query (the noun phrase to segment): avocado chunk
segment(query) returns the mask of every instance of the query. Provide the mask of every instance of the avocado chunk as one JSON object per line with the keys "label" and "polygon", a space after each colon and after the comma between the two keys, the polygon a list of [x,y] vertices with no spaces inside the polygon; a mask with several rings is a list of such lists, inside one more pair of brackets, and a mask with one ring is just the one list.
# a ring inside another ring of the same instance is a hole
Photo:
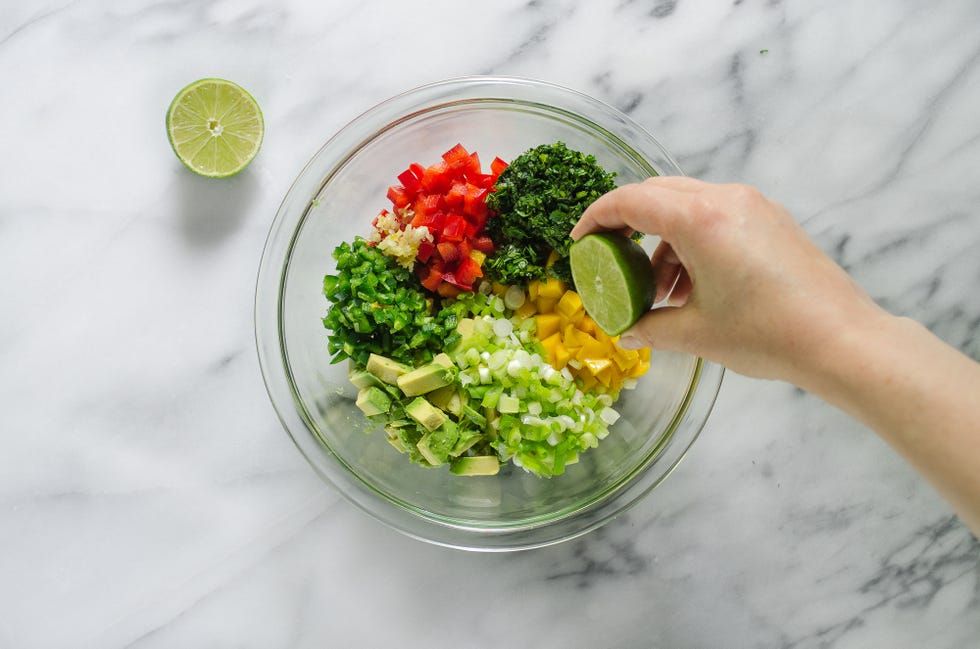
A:
{"label": "avocado chunk", "polygon": [[413,419],[429,431],[435,430],[447,421],[447,416],[443,411],[435,407],[422,397],[417,397],[405,406],[405,412]]}
{"label": "avocado chunk", "polygon": [[413,368],[389,358],[371,353],[366,366],[367,371],[381,381],[391,385],[397,385],[397,381],[398,377],[409,372]]}
{"label": "avocado chunk", "polygon": [[461,318],[458,323],[456,330],[461,336],[464,339],[468,338],[474,334],[475,326],[475,320],[471,318]]}
{"label": "avocado chunk", "polygon": [[361,388],[380,385],[378,378],[366,370],[351,367],[349,373],[349,378],[354,387]]}
{"label": "avocado chunk", "polygon": [[462,414],[474,424],[481,429],[487,426],[487,420],[485,416],[473,408],[467,405],[462,405]]}
{"label": "avocado chunk", "polygon": [[438,358],[413,370],[397,377],[397,384],[406,396],[418,396],[451,384],[455,381],[456,375],[455,367],[445,354],[441,354],[448,362],[448,367]]}
{"label": "avocado chunk", "polygon": [[447,410],[451,399],[457,394],[456,385],[447,385],[427,393],[426,398],[435,406],[443,410]]}
{"label": "avocado chunk", "polygon": [[444,464],[449,458],[450,453],[457,443],[459,435],[458,425],[451,421],[447,421],[443,426],[427,433],[420,439],[416,446],[419,451],[429,464],[436,466]]}
{"label": "avocado chunk", "polygon": [[500,465],[497,457],[491,456],[467,456],[454,459],[450,466],[450,472],[455,475],[467,476],[486,475],[494,475],[498,473]]}
{"label": "avocado chunk", "polygon": [[382,390],[375,386],[369,386],[361,389],[358,394],[355,404],[367,416],[371,416],[389,412],[391,405],[391,398]]}

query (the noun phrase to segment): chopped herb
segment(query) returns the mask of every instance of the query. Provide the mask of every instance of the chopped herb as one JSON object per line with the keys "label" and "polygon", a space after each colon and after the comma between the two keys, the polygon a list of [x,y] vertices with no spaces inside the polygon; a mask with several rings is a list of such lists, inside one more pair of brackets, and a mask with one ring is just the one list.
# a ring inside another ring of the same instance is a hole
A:
{"label": "chopped herb", "polygon": [[571,241],[569,233],[588,205],[615,187],[614,174],[605,172],[592,156],[570,149],[562,141],[532,148],[517,157],[498,177],[494,192],[487,198],[487,204],[495,214],[487,223],[487,231],[495,242],[507,242],[488,262],[488,274],[502,282],[513,283],[548,277],[548,258],[554,250],[560,259],[566,258]]}

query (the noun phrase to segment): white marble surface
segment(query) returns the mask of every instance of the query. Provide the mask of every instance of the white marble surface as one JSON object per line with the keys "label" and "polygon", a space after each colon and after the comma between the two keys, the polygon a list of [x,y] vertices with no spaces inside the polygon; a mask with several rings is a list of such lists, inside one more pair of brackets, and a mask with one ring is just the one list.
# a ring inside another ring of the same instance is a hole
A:
{"label": "white marble surface", "polygon": [[[692,176],[754,183],[789,206],[811,234],[888,308],[922,320],[950,343],[980,358],[980,5],[974,0],[798,0],[430,1],[0,1],[0,592],[0,649],[286,647],[740,648],[975,647],[980,643],[980,546],[929,487],[868,430],[790,386],[729,375],[702,437],[672,479],[628,514],[585,538],[546,549],[507,555],[468,554],[418,543],[377,524],[319,482],[281,429],[262,386],[252,336],[253,281],[267,228],[291,180],[326,137],[375,102],[420,83],[476,73],[523,75],[569,85],[622,108],[657,135]],[[162,129],[164,109],[180,86],[203,75],[230,78],[250,89],[263,106],[268,132],[263,150],[247,173],[224,183],[200,180],[178,166]]]}

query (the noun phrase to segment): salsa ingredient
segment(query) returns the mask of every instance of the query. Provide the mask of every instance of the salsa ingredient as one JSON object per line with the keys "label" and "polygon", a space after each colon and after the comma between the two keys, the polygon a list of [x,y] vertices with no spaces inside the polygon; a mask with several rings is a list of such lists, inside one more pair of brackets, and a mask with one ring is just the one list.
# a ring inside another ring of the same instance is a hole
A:
{"label": "salsa ingredient", "polygon": [[572,245],[570,258],[571,268],[585,310],[595,321],[600,329],[610,335],[618,335],[630,327],[652,307],[655,295],[655,279],[650,259],[641,246],[634,241],[620,234],[609,232],[587,234]]}
{"label": "salsa ingredient", "polygon": [[420,288],[413,274],[361,237],[357,237],[352,243],[343,242],[332,252],[337,266],[336,274],[324,276],[323,293],[331,304],[323,321],[324,327],[332,332],[327,343],[334,363],[350,357],[363,369],[372,353],[410,365],[428,361],[452,340],[458,317],[453,310],[442,310],[433,314],[433,303]]}
{"label": "salsa ingredient", "polygon": [[166,114],[166,125],[169,141],[176,155],[184,165],[197,174],[209,177],[227,177],[239,173],[255,158],[261,146],[264,133],[264,123],[262,113],[255,99],[244,89],[231,81],[211,78],[197,81],[180,90],[171,103]]}
{"label": "salsa ingredient", "polygon": [[[489,214],[486,200],[500,172],[506,168],[506,163],[497,157],[491,164],[491,173],[483,173],[478,154],[469,152],[459,143],[442,155],[442,160],[428,167],[414,162],[398,176],[399,184],[388,187],[387,197],[392,203],[394,214],[390,216],[385,209],[375,222],[375,235],[379,248],[397,257],[402,265],[410,269],[418,261],[417,275],[424,288],[445,297],[452,297],[463,291],[471,291],[475,281],[483,276],[482,266],[486,256],[495,250],[494,243],[484,230]],[[386,244],[389,239],[403,240],[413,230],[429,235],[409,235],[408,245]]]}
{"label": "salsa ingredient", "polygon": [[[524,283],[532,279],[542,279],[550,275],[571,281],[567,259],[570,242],[569,233],[586,208],[599,197],[615,187],[614,174],[605,172],[592,156],[570,149],[562,141],[535,147],[521,154],[500,174],[486,204],[496,215],[487,222],[487,231],[495,242],[503,242],[498,253],[487,261],[488,275],[505,283]],[[549,267],[547,261],[553,250],[557,253],[557,261]]]}

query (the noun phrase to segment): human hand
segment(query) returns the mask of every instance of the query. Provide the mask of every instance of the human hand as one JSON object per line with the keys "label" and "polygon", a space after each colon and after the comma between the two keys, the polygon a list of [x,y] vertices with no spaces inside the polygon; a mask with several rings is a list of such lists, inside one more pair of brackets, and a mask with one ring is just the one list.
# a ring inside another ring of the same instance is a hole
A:
{"label": "human hand", "polygon": [[784,207],[762,195],[757,189],[742,185],[717,185],[685,177],[657,177],[618,188],[591,204],[571,233],[573,240],[600,230],[641,231],[662,238],[651,260],[655,270],[658,302],[668,297],[668,307],[653,309],[621,337],[621,346],[645,346],[691,353],[719,363],[748,376],[783,379],[802,384],[801,374],[818,361],[824,344],[853,322],[870,320],[885,314],[805,233]]}

